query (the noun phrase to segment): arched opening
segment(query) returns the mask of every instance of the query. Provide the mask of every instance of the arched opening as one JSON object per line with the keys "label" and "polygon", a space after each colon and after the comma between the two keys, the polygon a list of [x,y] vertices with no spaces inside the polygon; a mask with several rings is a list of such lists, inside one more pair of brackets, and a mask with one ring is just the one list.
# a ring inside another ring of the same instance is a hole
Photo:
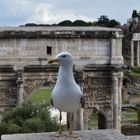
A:
{"label": "arched opening", "polygon": [[88,129],[98,129],[98,113],[94,111],[93,110],[88,119]]}
{"label": "arched opening", "polygon": [[38,103],[41,104],[45,104],[52,105],[50,104],[50,100],[52,89],[52,87],[46,87],[42,86],[44,87],[40,87],[32,93],[31,97],[30,97],[33,103],[38,104]]}
{"label": "arched opening", "polygon": [[94,111],[90,114],[88,122],[88,128],[91,129],[106,129],[107,128],[106,123],[106,118],[105,117],[102,113],[98,112],[94,112]]}

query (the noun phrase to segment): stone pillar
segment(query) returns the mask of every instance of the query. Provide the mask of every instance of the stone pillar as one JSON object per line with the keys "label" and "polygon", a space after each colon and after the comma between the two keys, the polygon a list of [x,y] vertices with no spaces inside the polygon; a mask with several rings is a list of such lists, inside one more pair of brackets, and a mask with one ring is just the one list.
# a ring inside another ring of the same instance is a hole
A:
{"label": "stone pillar", "polygon": [[76,122],[75,125],[76,123],[75,130],[83,130],[83,109],[81,109],[77,111],[76,114]]}
{"label": "stone pillar", "polygon": [[112,98],[113,104],[113,121],[114,127],[115,129],[119,129],[119,110],[118,103],[119,105],[118,98],[119,91],[118,88],[118,75],[115,73],[113,73],[112,78],[112,83],[113,81],[112,86],[112,94],[113,100]]}
{"label": "stone pillar", "polygon": [[23,82],[22,77],[18,77],[17,82],[17,98],[18,104],[21,104],[23,101],[23,91],[24,93],[23,86]]}
{"label": "stone pillar", "polygon": [[132,39],[131,41],[131,65],[133,68],[134,64],[134,43]]}
{"label": "stone pillar", "polygon": [[140,41],[137,41],[137,65],[139,68],[140,64]]}
{"label": "stone pillar", "polygon": [[140,110],[138,110],[137,113],[137,123],[139,123],[140,125]]}
{"label": "stone pillar", "polygon": [[111,41],[111,54],[109,55],[111,55],[110,59],[111,57],[110,62],[112,65],[122,65],[123,64],[122,49],[122,39],[121,38],[117,38],[116,40],[116,38],[112,38]]}
{"label": "stone pillar", "polygon": [[86,109],[84,109],[83,114],[83,122],[84,128],[83,126],[84,130],[86,130],[88,129],[88,125],[89,115],[89,111],[86,107]]}
{"label": "stone pillar", "polygon": [[118,97],[118,120],[119,118],[118,122],[119,120],[118,124],[118,128],[121,132],[121,121],[122,107],[122,84],[123,72],[119,72],[119,76],[118,87],[118,94],[119,92]]}

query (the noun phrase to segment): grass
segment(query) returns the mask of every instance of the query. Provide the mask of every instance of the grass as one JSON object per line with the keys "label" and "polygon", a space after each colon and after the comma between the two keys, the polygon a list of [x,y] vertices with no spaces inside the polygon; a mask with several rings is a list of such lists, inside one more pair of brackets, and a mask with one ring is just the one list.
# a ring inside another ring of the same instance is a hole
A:
{"label": "grass", "polygon": [[122,104],[129,104],[129,103],[128,99],[123,99],[122,102]]}
{"label": "grass", "polygon": [[140,70],[137,66],[136,68],[132,68],[131,71],[130,69],[128,73],[127,70],[124,74],[127,76],[129,76],[133,78],[135,78],[140,77]]}
{"label": "grass", "polygon": [[98,128],[98,114],[96,113],[92,113],[89,118],[88,125],[89,128]]}
{"label": "grass", "polygon": [[140,73],[134,72],[133,71],[129,73],[130,76],[135,77],[140,77]]}
{"label": "grass", "polygon": [[132,121],[137,121],[137,112],[133,110],[128,110],[130,111],[123,111],[122,114],[122,121],[129,121],[134,120]]}
{"label": "grass", "polygon": [[40,88],[39,90],[35,91],[32,95],[31,99],[33,103],[37,104],[41,104],[45,103],[50,104],[50,98],[52,90],[51,88]]}

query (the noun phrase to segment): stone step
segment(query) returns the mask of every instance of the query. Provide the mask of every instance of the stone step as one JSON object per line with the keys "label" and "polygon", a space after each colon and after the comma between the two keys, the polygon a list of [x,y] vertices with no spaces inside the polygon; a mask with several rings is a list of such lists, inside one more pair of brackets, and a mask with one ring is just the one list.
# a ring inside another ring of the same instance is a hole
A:
{"label": "stone step", "polygon": [[[130,139],[128,138],[130,137],[127,137],[119,132],[119,131],[112,129],[107,129],[105,130],[88,130],[78,131],[74,132],[81,136],[77,138],[66,137],[66,136],[61,137],[57,137],[51,136],[56,133],[55,132],[41,133],[37,133],[21,134],[16,134],[6,135],[2,135],[1,140],[132,140]],[[139,139],[135,139],[135,137],[132,138],[134,138],[133,140],[137,140]],[[67,134],[69,132],[63,132]],[[138,138],[137,136],[136,138]]]}

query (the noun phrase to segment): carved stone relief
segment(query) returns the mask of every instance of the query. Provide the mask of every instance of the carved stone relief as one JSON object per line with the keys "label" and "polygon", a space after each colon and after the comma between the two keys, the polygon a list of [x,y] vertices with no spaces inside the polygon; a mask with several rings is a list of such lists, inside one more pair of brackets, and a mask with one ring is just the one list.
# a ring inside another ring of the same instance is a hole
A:
{"label": "carved stone relief", "polygon": [[15,106],[17,102],[17,92],[16,85],[16,81],[0,81],[0,96],[1,94],[0,99],[0,106],[2,107],[9,106],[13,106],[14,105]]}

